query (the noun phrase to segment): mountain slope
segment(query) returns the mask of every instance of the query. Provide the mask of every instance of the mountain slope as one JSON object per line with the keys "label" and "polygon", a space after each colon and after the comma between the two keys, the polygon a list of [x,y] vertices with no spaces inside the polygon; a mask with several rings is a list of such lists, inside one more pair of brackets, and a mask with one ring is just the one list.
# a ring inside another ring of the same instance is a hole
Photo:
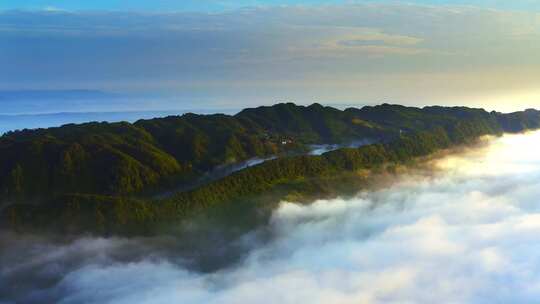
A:
{"label": "mountain slope", "polygon": [[[389,104],[342,111],[316,104],[306,107],[289,104],[280,104],[275,106],[247,109],[234,116],[189,114],[181,116],[138,121],[134,124],[122,123],[94,123],[11,133],[0,138],[0,165],[2,197],[5,201],[15,202],[2,212],[3,222],[16,226],[43,226],[54,223],[64,230],[73,226],[75,230],[108,231],[143,230],[163,221],[176,220],[210,207],[271,191],[282,185],[299,184],[306,191],[317,191],[317,186],[310,185],[310,180],[331,179],[346,174],[408,162],[420,156],[428,155],[438,150],[471,142],[483,135],[534,129],[540,127],[540,112],[533,110],[506,114],[462,107],[426,107],[422,109]],[[296,156],[286,155],[240,171],[192,190],[178,193],[169,198],[154,200],[135,195],[154,187],[165,187],[171,183],[195,178],[207,170],[225,163],[255,156],[277,155],[288,150],[297,151]],[[378,138],[379,143],[356,148],[343,148],[320,155],[298,155],[307,144],[353,140],[360,137]],[[39,198],[38,204],[28,204],[29,200]],[[282,144],[283,139],[293,141]]]}

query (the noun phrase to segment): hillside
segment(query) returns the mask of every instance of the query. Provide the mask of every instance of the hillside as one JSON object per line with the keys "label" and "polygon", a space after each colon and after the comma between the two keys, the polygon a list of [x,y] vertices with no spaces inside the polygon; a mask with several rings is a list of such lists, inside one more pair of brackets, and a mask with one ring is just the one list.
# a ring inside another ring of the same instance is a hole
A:
{"label": "hillside", "polygon": [[[540,127],[540,112],[533,110],[506,114],[462,107],[432,107],[418,108],[387,104],[359,109],[350,108],[343,111],[315,104],[307,107],[290,104],[279,104],[274,106],[243,110],[235,116],[190,114],[138,121],[134,123],[94,123],[64,126],[57,128],[12,132],[0,137],[0,182],[3,200],[12,204],[2,212],[4,220],[13,226],[46,225],[55,219],[57,225],[106,232],[124,230],[128,227],[146,227],[164,221],[187,217],[195,211],[267,192],[279,186],[307,180],[330,178],[344,174],[381,167],[387,164],[405,163],[417,157],[427,155],[441,149],[470,142],[483,135],[534,129]],[[198,178],[212,169],[225,164],[262,156],[278,156],[277,158],[242,170],[220,179],[160,200],[149,199],[146,193],[175,187]],[[363,138],[376,139],[379,143],[356,148],[343,148],[317,156],[304,154],[309,144],[342,143]]]}
{"label": "hillside", "polygon": [[190,181],[219,166],[236,163],[256,157],[274,156],[293,151],[304,151],[307,144],[328,143],[340,143],[360,138],[383,138],[392,134],[376,124],[364,122],[345,112],[315,104],[309,107],[297,106],[293,104],[280,104],[276,106],[245,110],[234,116],[222,115],[203,115],[189,114],[137,121],[133,124],[125,123],[99,123],[73,124],[55,128],[9,132],[0,138],[0,186],[3,199],[35,200],[67,193],[84,193],[117,195],[136,194],[156,188],[165,189],[169,186]]}

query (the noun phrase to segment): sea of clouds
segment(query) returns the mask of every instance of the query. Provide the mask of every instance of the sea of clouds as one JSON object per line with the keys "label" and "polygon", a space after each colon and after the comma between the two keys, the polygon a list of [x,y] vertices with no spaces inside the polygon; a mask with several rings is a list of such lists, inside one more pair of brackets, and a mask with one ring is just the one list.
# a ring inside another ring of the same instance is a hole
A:
{"label": "sea of clouds", "polygon": [[267,225],[244,235],[238,240],[245,250],[242,259],[214,271],[201,271],[189,266],[187,258],[173,249],[174,239],[140,238],[80,238],[67,242],[57,242],[36,236],[23,236],[4,233],[0,242],[0,303],[277,303],[532,303],[540,299],[540,152],[540,132],[492,139],[488,145],[432,161],[436,173],[419,172],[405,174],[389,188],[362,192],[352,199],[321,200],[307,206],[283,201]]}

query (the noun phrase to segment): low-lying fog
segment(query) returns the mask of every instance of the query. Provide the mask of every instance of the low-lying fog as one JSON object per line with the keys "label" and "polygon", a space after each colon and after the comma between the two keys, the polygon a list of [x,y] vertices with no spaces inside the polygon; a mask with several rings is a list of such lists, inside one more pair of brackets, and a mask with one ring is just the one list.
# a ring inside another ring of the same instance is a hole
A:
{"label": "low-lying fog", "polygon": [[351,142],[347,144],[315,144],[310,146],[311,150],[309,153],[311,155],[321,155],[327,152],[342,148],[357,148],[366,145],[372,144],[376,142],[375,140],[369,139],[363,139],[359,140],[356,140]]}
{"label": "low-lying fog", "polygon": [[284,201],[274,213],[269,225],[246,235],[240,240],[246,251],[241,261],[212,272],[202,272],[189,266],[185,257],[175,253],[174,239],[81,238],[62,245],[38,237],[4,234],[0,242],[0,303],[285,303],[532,303],[540,299],[540,167],[540,132],[496,138],[487,146],[435,161],[433,165],[440,169],[434,174],[411,173],[403,176],[391,188],[370,192],[362,192],[356,198],[318,201],[307,207]]}

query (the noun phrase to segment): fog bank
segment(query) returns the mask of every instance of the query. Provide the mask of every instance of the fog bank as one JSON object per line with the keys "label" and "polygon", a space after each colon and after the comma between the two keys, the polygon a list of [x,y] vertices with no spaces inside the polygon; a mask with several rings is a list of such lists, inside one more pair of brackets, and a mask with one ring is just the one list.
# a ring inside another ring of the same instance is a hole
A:
{"label": "fog bank", "polygon": [[0,268],[0,303],[389,303],[531,303],[540,298],[540,156],[539,152],[540,132],[521,135],[511,135],[496,139],[485,147],[433,161],[433,165],[439,169],[436,174],[409,173],[388,189],[360,193],[352,199],[321,200],[307,206],[284,201],[274,213],[268,225],[243,236],[236,241],[245,252],[239,262],[211,272],[203,272],[189,266],[189,258],[174,246],[190,249],[190,243],[176,244],[174,239],[83,238],[61,243],[34,237],[5,234],[1,237]]}
{"label": "fog bank", "polygon": [[369,139],[365,138],[367,139],[364,139],[352,141],[347,144],[320,144],[312,145],[310,146],[311,150],[309,153],[311,155],[321,155],[327,152],[335,150],[342,148],[358,148],[362,146],[372,144],[376,142],[375,140]]}

